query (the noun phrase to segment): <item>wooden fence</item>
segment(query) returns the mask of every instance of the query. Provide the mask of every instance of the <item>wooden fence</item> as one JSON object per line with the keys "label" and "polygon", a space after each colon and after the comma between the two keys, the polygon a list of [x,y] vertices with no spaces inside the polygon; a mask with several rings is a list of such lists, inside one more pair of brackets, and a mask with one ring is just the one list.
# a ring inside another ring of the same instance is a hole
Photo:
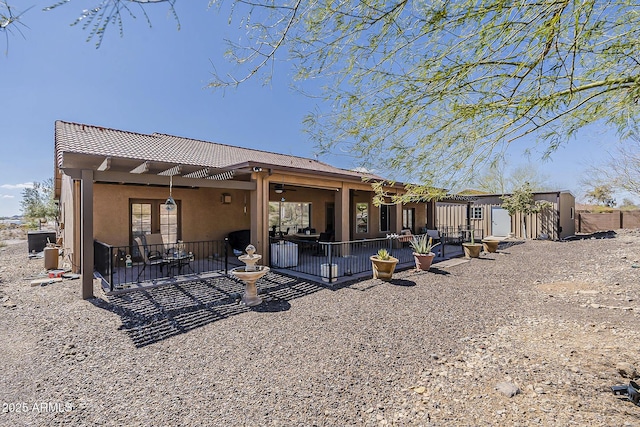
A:
{"label": "wooden fence", "polygon": [[640,228],[640,210],[626,211],[617,210],[612,212],[598,213],[591,213],[587,211],[578,211],[576,217],[576,232],[581,233],[591,233],[599,231],[603,231],[614,230],[624,228]]}

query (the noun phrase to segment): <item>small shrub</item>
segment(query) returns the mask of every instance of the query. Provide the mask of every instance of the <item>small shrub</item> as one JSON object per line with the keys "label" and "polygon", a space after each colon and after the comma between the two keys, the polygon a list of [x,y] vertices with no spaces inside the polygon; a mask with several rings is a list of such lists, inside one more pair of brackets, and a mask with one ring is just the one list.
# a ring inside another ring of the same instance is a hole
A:
{"label": "small shrub", "polygon": [[390,259],[390,255],[388,251],[386,249],[382,248],[378,250],[377,255],[380,260],[388,260]]}
{"label": "small shrub", "polygon": [[427,254],[431,253],[433,248],[439,245],[441,243],[432,244],[432,238],[426,234],[419,236],[414,236],[410,244],[414,252],[418,254]]}

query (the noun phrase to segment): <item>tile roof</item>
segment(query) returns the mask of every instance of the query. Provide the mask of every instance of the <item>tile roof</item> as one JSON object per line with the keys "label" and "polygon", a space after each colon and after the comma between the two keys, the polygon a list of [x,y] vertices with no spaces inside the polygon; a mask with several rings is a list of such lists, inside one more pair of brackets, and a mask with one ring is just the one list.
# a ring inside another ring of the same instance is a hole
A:
{"label": "tile roof", "polygon": [[266,166],[298,169],[302,171],[340,175],[359,179],[363,177],[380,178],[374,176],[335,167],[312,159],[257,150],[175,136],[160,133],[144,134],[64,121],[56,121],[55,132],[56,155],[60,167],[64,153],[71,153],[146,161],[169,163],[230,170],[238,167],[245,166],[249,163]]}

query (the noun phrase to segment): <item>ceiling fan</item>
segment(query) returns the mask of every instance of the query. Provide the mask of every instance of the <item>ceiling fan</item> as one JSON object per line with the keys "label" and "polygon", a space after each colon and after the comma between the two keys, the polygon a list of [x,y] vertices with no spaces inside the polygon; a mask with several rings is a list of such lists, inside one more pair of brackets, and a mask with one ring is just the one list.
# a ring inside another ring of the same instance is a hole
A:
{"label": "ceiling fan", "polygon": [[274,188],[275,193],[280,194],[284,193],[288,191],[297,191],[294,189],[290,189],[292,188],[286,189],[285,190],[284,184],[276,184],[275,183]]}

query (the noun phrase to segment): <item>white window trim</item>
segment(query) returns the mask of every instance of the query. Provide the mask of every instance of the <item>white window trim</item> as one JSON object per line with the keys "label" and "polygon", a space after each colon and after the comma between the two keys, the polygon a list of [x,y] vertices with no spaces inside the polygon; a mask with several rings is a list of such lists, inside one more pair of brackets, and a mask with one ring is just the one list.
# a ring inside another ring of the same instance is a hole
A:
{"label": "white window trim", "polygon": [[[484,216],[483,211],[484,213],[484,209],[481,207],[474,206],[476,207],[471,207],[471,219],[474,220],[483,220]],[[476,212],[477,214],[479,211],[479,217],[476,216]]]}

